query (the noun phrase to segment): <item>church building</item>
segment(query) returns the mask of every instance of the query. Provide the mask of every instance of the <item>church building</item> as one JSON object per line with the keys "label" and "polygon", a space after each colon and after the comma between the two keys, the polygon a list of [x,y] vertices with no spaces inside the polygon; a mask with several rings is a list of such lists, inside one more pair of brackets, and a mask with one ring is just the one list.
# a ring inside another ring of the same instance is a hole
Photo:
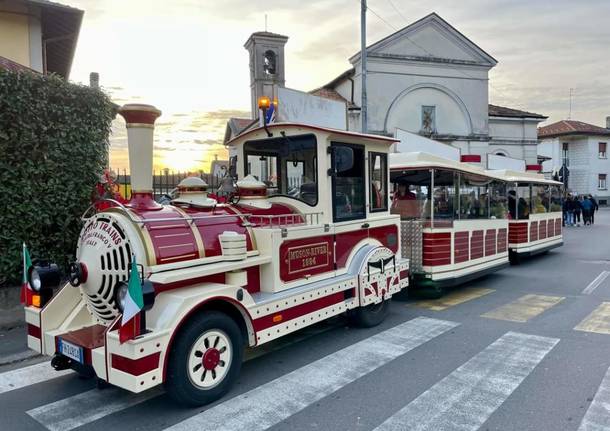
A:
{"label": "church building", "polygon": [[[489,71],[498,63],[495,59],[434,12],[427,16],[367,47],[367,132],[389,136],[397,136],[397,128],[459,148],[463,159],[487,167],[487,153],[524,160],[529,169],[538,170],[537,151],[537,125],[548,117],[538,114],[489,104]],[[273,85],[284,85],[284,47],[288,37],[266,32],[252,34],[245,46],[250,51],[250,62],[253,120],[257,118],[256,99],[261,95],[273,96]],[[361,52],[348,59],[352,67],[323,86],[310,92],[314,95],[345,102],[348,130],[362,131],[361,106]],[[227,139],[239,132],[240,119],[231,119],[227,127]]]}

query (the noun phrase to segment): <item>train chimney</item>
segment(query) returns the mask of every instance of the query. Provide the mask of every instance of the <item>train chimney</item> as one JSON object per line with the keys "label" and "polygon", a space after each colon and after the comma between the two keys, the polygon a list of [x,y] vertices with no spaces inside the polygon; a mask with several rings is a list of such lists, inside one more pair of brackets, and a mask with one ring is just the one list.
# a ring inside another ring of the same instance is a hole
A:
{"label": "train chimney", "polygon": [[126,104],[119,109],[119,113],[125,118],[128,137],[128,149],[131,180],[131,199],[128,205],[135,208],[145,210],[152,210],[162,208],[153,200],[153,147],[154,121],[161,115],[161,111],[151,105],[137,104]]}

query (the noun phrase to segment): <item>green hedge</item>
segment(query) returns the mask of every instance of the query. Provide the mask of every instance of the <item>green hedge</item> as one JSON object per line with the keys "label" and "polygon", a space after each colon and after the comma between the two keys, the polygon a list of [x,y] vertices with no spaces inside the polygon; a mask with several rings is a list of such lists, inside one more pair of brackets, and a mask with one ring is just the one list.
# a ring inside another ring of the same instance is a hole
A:
{"label": "green hedge", "polygon": [[48,258],[64,267],[73,256],[80,227],[80,217],[90,204],[93,188],[107,163],[108,141],[112,121],[116,114],[116,107],[102,91],[85,86],[72,84],[57,76],[47,76],[26,72],[12,72],[0,70],[0,284],[20,282],[21,274],[21,245],[25,241],[33,258]]}

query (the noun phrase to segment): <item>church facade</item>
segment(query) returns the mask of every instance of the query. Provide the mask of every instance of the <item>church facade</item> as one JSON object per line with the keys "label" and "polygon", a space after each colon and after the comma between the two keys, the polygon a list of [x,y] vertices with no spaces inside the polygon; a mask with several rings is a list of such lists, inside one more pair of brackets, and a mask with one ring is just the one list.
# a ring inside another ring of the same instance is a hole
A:
{"label": "church facade", "polygon": [[[537,125],[547,117],[539,114],[489,104],[489,71],[497,64],[496,60],[435,13],[433,13],[367,47],[367,132],[395,137],[398,129],[409,131],[458,148],[463,156],[486,167],[487,153],[525,160],[531,169],[537,169]],[[257,114],[254,103],[257,97],[271,91],[274,85],[284,86],[283,53],[287,38],[281,35],[254,33],[245,45],[250,52],[250,65],[254,119]],[[346,106],[348,130],[362,131],[361,106],[361,56],[360,51],[350,58],[351,68],[325,85],[310,92],[311,94],[344,102]],[[273,62],[270,75],[269,56]],[[227,137],[234,133],[227,127]]]}

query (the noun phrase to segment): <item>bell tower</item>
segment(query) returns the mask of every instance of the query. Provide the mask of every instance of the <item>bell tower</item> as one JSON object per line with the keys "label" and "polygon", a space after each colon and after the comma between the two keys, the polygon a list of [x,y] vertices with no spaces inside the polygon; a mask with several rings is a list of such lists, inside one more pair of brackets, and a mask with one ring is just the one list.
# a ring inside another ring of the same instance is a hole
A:
{"label": "bell tower", "polygon": [[276,95],[276,87],[285,85],[284,52],[284,47],[289,37],[265,31],[253,33],[246,42],[244,46],[249,51],[250,82],[251,90],[251,113],[252,119],[258,118],[258,98],[262,96],[266,96],[273,100]]}

